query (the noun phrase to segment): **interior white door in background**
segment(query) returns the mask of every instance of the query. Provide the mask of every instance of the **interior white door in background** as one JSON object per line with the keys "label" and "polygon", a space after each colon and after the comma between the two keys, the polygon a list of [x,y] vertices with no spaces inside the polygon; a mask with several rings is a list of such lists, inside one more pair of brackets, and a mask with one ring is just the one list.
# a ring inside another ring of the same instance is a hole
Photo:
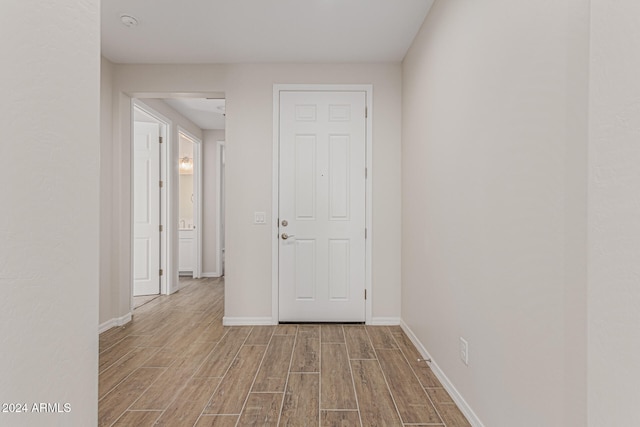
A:
{"label": "interior white door in background", "polygon": [[160,290],[160,277],[159,273],[160,263],[160,190],[159,186],[160,172],[159,123],[134,122],[133,202],[134,206],[133,213],[134,240],[133,247],[133,296],[159,294]]}
{"label": "interior white door in background", "polygon": [[281,91],[280,95],[279,214],[279,321],[344,322],[365,322],[365,247],[366,145],[365,92],[319,91]]}

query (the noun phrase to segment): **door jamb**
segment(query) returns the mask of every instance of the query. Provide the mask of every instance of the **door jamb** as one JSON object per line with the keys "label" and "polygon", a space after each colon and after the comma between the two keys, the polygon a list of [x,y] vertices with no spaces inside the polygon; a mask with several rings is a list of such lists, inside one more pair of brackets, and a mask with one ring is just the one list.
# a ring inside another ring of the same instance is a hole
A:
{"label": "door jamb", "polygon": [[367,110],[365,143],[367,176],[365,194],[365,226],[367,230],[367,236],[365,240],[365,291],[367,296],[365,302],[365,323],[370,324],[372,320],[372,300],[373,296],[372,283],[372,241],[374,236],[372,218],[373,169],[372,159],[373,85],[369,84],[340,85],[326,84],[273,84],[273,117],[272,182],[272,248],[272,324],[279,324],[279,226],[279,170],[280,92],[285,91],[350,91],[365,92],[365,105]]}
{"label": "door jamb", "polygon": [[223,156],[225,145],[225,140],[217,140],[216,163],[216,177],[217,181],[216,190],[216,256],[217,260],[216,264],[217,266],[216,277],[224,276],[222,248],[223,241],[222,237],[223,225],[222,223],[223,205],[222,174],[222,168],[224,161]]}
{"label": "door jamb", "polygon": [[[167,118],[150,107],[137,98],[131,98],[131,141],[133,141],[134,123],[134,113],[136,108],[153,118],[159,123],[159,133],[163,140],[163,144],[160,144],[160,180],[165,183],[160,189],[160,224],[164,226],[164,230],[160,236],[160,269],[163,269],[164,274],[160,276],[160,294],[167,295],[170,290],[168,286],[167,278],[170,277],[170,263],[168,262],[171,250],[168,226],[170,222],[168,217],[169,213],[167,202],[170,198],[170,185],[168,185],[168,177],[167,170],[169,147],[171,143],[170,138],[171,121]],[[133,206],[134,208],[133,191],[134,180],[133,177],[133,161],[130,165],[131,173],[130,191],[131,197],[131,202],[130,229],[133,230],[134,225]],[[132,311],[134,306],[133,297],[133,273],[130,278],[131,300],[131,304],[130,308]],[[131,250],[131,265],[134,266],[133,259],[134,254],[133,247],[133,231],[130,240]],[[133,142],[130,147],[131,153],[131,159],[133,159]]]}
{"label": "door jamb", "polygon": [[197,137],[182,127],[177,125],[178,135],[182,134],[193,143],[193,163],[194,203],[193,210],[194,214],[195,236],[196,243],[195,254],[195,265],[193,273],[193,279],[202,278],[202,273],[202,205],[202,189],[203,185],[202,178],[203,174],[202,167],[202,140]]}

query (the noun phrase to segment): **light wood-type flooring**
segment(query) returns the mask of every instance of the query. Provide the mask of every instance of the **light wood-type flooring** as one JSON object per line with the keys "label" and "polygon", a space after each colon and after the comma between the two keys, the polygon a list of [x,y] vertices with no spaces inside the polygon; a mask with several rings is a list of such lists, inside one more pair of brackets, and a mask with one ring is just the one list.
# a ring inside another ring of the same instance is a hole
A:
{"label": "light wood-type flooring", "polygon": [[112,328],[100,335],[99,375],[99,426],[273,426],[396,426],[411,425],[470,426],[402,330],[398,327],[329,324],[222,327],[224,285],[221,279],[183,280],[183,288],[174,295],[156,298],[135,310],[133,321],[123,327]]}

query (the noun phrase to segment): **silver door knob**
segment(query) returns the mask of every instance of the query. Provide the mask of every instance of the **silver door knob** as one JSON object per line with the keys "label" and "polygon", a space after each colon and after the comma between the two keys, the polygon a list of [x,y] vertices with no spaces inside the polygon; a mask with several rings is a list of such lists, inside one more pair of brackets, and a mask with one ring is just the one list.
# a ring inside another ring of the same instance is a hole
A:
{"label": "silver door knob", "polygon": [[286,233],[282,233],[281,237],[282,237],[283,240],[286,240],[292,237],[296,237],[293,235],[289,235]]}

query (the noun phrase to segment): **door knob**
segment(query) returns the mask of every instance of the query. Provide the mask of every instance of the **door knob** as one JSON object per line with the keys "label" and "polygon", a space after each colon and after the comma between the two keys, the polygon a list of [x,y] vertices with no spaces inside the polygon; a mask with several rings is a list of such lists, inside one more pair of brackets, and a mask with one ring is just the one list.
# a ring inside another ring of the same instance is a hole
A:
{"label": "door knob", "polygon": [[283,240],[286,240],[292,237],[296,237],[293,235],[289,235],[286,233],[282,233],[281,237],[282,237]]}

